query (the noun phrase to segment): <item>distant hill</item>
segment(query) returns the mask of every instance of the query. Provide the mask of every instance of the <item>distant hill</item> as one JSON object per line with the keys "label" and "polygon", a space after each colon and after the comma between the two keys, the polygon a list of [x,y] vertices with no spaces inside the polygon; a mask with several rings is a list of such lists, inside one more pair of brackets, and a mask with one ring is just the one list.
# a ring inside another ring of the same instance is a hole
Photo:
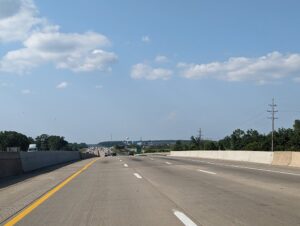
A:
{"label": "distant hill", "polygon": [[121,146],[126,144],[122,141],[104,141],[99,143],[98,142],[98,146],[107,147],[111,147],[117,145]]}
{"label": "distant hill", "polygon": [[[133,141],[133,144],[136,144],[142,142],[142,145],[147,146],[154,146],[169,145],[173,145],[175,144],[177,140],[147,140],[143,141]],[[125,145],[125,142],[123,141],[105,141],[98,143],[98,146],[109,147],[117,145]],[[181,140],[183,143],[188,142],[190,141],[188,140]],[[132,144],[131,140],[129,143],[130,144]]]}

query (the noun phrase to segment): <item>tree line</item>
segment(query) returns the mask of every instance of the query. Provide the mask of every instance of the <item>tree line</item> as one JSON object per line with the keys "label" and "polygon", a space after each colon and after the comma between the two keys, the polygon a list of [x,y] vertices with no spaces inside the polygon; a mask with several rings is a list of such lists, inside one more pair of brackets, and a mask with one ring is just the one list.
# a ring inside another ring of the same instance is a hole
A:
{"label": "tree line", "polygon": [[[205,140],[201,140],[200,137],[192,136],[190,141],[182,141],[178,140],[171,150],[242,150],[265,151],[271,151],[271,145],[272,133],[264,134],[260,133],[256,130],[251,129],[246,131],[239,129],[237,129],[232,132],[232,134],[218,141]],[[295,120],[293,128],[280,128],[274,132],[274,151],[300,151],[300,120]]]}
{"label": "tree line", "polygon": [[66,141],[64,137],[60,136],[44,134],[38,136],[34,139],[31,137],[27,137],[26,135],[13,131],[1,131],[0,134],[0,151],[7,151],[8,148],[17,147],[22,151],[27,151],[29,146],[29,144],[36,144],[38,150],[43,151],[77,151],[83,148],[88,148],[87,144],[83,143],[70,143]]}

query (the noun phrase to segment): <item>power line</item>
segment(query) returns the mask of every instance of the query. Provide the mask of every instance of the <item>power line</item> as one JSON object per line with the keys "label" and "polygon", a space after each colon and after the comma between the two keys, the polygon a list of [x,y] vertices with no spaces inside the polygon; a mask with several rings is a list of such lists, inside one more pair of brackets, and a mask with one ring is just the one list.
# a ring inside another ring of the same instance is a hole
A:
{"label": "power line", "polygon": [[277,105],[275,104],[274,97],[272,100],[272,104],[269,104],[269,105],[271,108],[272,109],[267,111],[270,113],[271,113],[271,117],[268,118],[272,120],[272,134],[271,149],[273,153],[274,150],[274,132],[275,124],[275,120],[279,118],[275,117],[275,114],[279,111],[277,110],[276,109]]}

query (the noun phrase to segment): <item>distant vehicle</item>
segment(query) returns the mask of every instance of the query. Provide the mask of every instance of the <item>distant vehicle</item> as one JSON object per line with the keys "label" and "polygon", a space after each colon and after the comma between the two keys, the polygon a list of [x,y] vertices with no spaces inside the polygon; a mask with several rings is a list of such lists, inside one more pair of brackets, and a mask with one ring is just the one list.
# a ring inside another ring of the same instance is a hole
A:
{"label": "distant vehicle", "polygon": [[129,155],[133,155],[132,156],[136,153],[133,151],[129,151]]}
{"label": "distant vehicle", "polygon": [[38,151],[36,144],[30,144],[28,150],[28,152],[34,152]]}
{"label": "distant vehicle", "polygon": [[105,152],[105,157],[109,156],[107,152]]}
{"label": "distant vehicle", "polygon": [[117,156],[117,153],[116,152],[112,152],[112,156]]}

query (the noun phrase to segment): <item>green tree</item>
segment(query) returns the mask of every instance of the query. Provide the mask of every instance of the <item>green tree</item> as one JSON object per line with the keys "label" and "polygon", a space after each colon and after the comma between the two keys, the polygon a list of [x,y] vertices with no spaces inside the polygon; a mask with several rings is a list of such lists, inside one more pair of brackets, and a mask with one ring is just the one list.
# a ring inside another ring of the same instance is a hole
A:
{"label": "green tree", "polygon": [[217,142],[213,141],[204,141],[204,150],[218,150],[219,148]]}
{"label": "green tree", "polygon": [[184,149],[182,142],[179,140],[177,140],[173,148],[174,151],[179,151]]}
{"label": "green tree", "polygon": [[191,136],[191,140],[190,149],[193,150],[200,150],[201,148],[201,141],[199,137]]}
{"label": "green tree", "polygon": [[13,131],[3,131],[5,132],[0,132],[0,150],[5,151],[7,151],[7,148],[10,147],[19,147],[21,151],[27,151],[30,143],[31,143],[31,141],[28,137],[23,134]]}
{"label": "green tree", "polygon": [[230,136],[226,136],[223,140],[222,138],[219,142],[218,141],[220,149],[222,150],[226,150],[231,149],[231,138]]}
{"label": "green tree", "polygon": [[291,139],[291,144],[292,148],[291,149],[295,151],[300,151],[300,120],[295,120],[293,127],[293,131],[294,131],[293,135]]}
{"label": "green tree", "polygon": [[39,136],[35,139],[38,150],[45,151],[49,150],[48,141],[49,135],[45,134],[43,134]]}
{"label": "green tree", "polygon": [[240,129],[236,129],[232,134],[230,138],[231,138],[231,149],[234,150],[242,150],[244,145],[243,144],[243,138],[245,134],[245,132],[244,131]]}
{"label": "green tree", "polygon": [[48,146],[50,151],[51,150],[62,150],[67,149],[68,142],[64,140],[64,137],[56,136],[49,136],[47,140]]}
{"label": "green tree", "polygon": [[293,128],[295,132],[296,133],[300,134],[300,120],[295,120],[294,123]]}

